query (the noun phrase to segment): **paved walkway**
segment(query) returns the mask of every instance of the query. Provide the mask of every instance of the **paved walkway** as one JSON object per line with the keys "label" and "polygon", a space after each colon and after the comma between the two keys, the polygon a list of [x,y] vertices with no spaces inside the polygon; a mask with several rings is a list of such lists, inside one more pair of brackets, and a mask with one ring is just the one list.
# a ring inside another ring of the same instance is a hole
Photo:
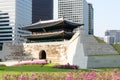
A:
{"label": "paved walkway", "polygon": [[[11,66],[15,64],[28,62],[31,62],[31,60],[25,61],[21,61],[21,62],[13,60],[11,60],[4,62],[0,62],[0,64],[3,64],[7,66]],[[44,61],[42,60],[33,60],[36,61]]]}
{"label": "paved walkway", "polygon": [[4,62],[0,62],[0,64],[3,64],[7,66],[11,66],[18,63],[18,61],[8,61]]}

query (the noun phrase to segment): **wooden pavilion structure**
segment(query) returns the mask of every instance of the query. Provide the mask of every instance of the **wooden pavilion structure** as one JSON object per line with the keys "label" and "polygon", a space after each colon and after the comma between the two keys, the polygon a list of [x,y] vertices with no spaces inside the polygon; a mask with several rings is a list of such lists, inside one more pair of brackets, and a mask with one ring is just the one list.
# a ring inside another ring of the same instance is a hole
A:
{"label": "wooden pavilion structure", "polygon": [[25,26],[22,28],[28,30],[32,32],[32,34],[31,34],[23,37],[27,38],[27,41],[30,42],[47,42],[60,41],[72,39],[70,38],[74,35],[73,30],[78,27],[84,25],[82,24],[81,24],[73,22],[66,20],[65,20],[62,18],[54,20],[40,21],[31,25]]}

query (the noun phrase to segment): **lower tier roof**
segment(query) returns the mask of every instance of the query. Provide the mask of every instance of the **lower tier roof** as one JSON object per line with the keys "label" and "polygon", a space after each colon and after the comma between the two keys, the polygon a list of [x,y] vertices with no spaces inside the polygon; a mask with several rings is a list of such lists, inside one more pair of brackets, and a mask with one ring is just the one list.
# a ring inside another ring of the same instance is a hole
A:
{"label": "lower tier roof", "polygon": [[50,38],[61,37],[65,38],[66,37],[72,37],[74,33],[72,32],[59,31],[57,32],[53,32],[45,33],[33,34],[26,36],[22,36],[28,39],[41,39]]}

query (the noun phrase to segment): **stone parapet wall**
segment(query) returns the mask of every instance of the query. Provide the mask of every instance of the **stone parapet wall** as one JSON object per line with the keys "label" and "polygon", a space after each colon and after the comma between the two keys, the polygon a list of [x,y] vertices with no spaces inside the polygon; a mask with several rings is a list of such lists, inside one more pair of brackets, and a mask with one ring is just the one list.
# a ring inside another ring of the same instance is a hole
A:
{"label": "stone parapet wall", "polygon": [[68,63],[72,64],[73,65],[77,65],[81,68],[93,68],[108,67],[119,67],[120,65],[119,60],[120,62],[120,55],[118,53],[111,45],[103,43],[98,43],[96,39],[95,39],[93,35],[85,35],[83,32],[83,30],[80,30],[80,32],[76,32],[76,33],[72,38],[70,41],[70,42],[69,46],[67,50],[67,54],[68,60],[67,58]]}
{"label": "stone parapet wall", "polygon": [[11,60],[16,60],[21,59],[21,57],[23,53],[23,44],[18,44],[8,43],[4,43],[3,46],[2,51],[0,51],[1,57],[0,55],[0,59],[4,60],[2,61]]}
{"label": "stone parapet wall", "polygon": [[109,55],[105,56],[88,56],[88,58],[87,67],[85,68],[95,68],[108,67],[106,68],[111,67],[109,68],[114,67],[116,67],[114,68],[119,67],[120,67],[120,55]]}

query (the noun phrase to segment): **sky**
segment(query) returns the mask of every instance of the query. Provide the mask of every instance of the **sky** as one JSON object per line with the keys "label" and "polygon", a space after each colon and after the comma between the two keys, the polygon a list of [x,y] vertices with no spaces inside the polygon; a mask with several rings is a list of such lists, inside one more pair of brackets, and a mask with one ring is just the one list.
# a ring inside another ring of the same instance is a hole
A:
{"label": "sky", "polygon": [[104,37],[104,34],[106,30],[120,30],[120,0],[88,0],[86,1],[93,4],[94,12],[94,35],[100,37]]}

